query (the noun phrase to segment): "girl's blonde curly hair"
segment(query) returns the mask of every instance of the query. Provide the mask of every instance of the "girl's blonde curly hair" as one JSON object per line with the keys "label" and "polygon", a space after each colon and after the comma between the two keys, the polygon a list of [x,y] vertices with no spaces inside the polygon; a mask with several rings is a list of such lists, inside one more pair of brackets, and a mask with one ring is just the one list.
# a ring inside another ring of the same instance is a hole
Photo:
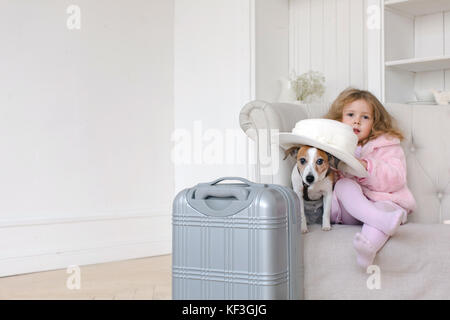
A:
{"label": "girl's blonde curly hair", "polygon": [[397,137],[401,142],[404,138],[402,132],[398,129],[396,121],[386,110],[379,100],[374,95],[368,91],[361,90],[354,88],[348,88],[342,91],[332,104],[328,112],[323,118],[342,121],[343,111],[345,106],[353,102],[361,99],[367,102],[371,108],[373,113],[373,126],[371,132],[367,138],[358,144],[364,145],[368,142],[384,134],[388,134],[392,137]]}

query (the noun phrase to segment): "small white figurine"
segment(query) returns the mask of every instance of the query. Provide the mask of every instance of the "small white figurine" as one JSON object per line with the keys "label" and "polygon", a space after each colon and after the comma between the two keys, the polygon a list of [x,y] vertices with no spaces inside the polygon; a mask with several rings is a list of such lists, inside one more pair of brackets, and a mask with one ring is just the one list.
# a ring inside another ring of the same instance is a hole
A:
{"label": "small white figurine", "polygon": [[440,105],[446,105],[449,103],[450,99],[450,91],[438,91],[434,89],[432,89],[433,94],[437,104]]}

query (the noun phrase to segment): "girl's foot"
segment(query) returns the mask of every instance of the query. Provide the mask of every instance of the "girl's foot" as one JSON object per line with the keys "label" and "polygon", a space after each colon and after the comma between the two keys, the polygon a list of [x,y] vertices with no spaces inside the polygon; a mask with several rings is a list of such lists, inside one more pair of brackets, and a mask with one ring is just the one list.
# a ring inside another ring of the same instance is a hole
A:
{"label": "girl's foot", "polygon": [[390,236],[394,235],[401,224],[403,220],[404,216],[404,210],[396,210],[398,211],[390,212],[385,212],[386,216],[391,215],[390,219],[387,220],[387,224],[383,231],[386,234]]}
{"label": "girl's foot", "polygon": [[401,207],[390,201],[379,201],[374,203],[374,205],[378,210],[384,211],[383,218],[387,218],[384,226],[381,230],[386,234],[391,236],[395,234],[398,228],[401,224],[406,222],[406,217],[407,213],[406,210]]}
{"label": "girl's foot", "polygon": [[353,242],[354,247],[357,253],[357,261],[358,265],[359,265],[365,269],[369,266],[372,265],[374,259],[376,255],[376,251],[366,237],[360,233],[356,233]]}

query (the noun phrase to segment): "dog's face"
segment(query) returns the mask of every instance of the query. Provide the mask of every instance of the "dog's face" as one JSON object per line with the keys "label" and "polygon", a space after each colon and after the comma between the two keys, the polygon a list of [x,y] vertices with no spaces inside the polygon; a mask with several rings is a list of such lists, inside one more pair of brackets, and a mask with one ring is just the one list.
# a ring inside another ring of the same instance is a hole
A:
{"label": "dog's face", "polygon": [[296,160],[296,164],[301,176],[304,183],[308,185],[311,185],[318,181],[324,180],[330,166],[331,156],[322,150],[313,147],[307,146],[300,146],[302,147],[297,147],[289,149],[291,155],[295,156]]}

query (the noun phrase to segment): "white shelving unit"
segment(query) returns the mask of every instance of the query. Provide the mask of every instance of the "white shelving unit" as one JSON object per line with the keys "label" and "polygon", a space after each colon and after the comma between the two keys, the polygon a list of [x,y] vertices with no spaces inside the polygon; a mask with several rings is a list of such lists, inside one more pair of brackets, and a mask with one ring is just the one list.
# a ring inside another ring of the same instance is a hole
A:
{"label": "white shelving unit", "polygon": [[384,102],[398,102],[402,103],[416,100],[415,91],[421,91],[433,89],[440,90],[450,90],[450,0],[386,0],[384,3],[383,22],[382,26],[384,34]]}
{"label": "white shelving unit", "polygon": [[394,9],[401,11],[412,16],[417,16],[430,14],[435,13],[441,11],[450,11],[450,1],[446,0],[385,0],[385,6]]}
{"label": "white shelving unit", "polygon": [[386,61],[385,64],[386,67],[394,67],[400,70],[412,72],[423,72],[440,70],[445,69],[450,69],[450,56],[443,56],[441,57],[419,58],[397,60],[393,61]]}

